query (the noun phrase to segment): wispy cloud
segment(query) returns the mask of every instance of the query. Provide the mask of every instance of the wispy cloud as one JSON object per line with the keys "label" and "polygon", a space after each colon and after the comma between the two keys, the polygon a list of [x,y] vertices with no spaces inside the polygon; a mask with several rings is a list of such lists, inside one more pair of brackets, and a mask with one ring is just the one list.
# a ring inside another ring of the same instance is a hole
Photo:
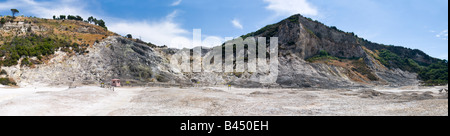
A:
{"label": "wispy cloud", "polygon": [[182,0],[176,0],[178,1],[174,1],[171,5],[172,6],[177,6],[181,4]]}
{"label": "wispy cloud", "polygon": [[269,5],[265,8],[269,10],[275,11],[278,16],[289,16],[295,14],[299,14],[315,16],[318,15],[318,11],[316,7],[315,7],[306,0],[265,0],[263,1],[269,3]]}
{"label": "wispy cloud", "polygon": [[178,12],[178,10],[176,10],[166,16],[167,21],[168,20],[173,20],[176,16],[177,18]]}
{"label": "wispy cloud", "polygon": [[234,18],[231,22],[235,28],[242,29],[243,29],[243,25],[241,24],[239,20],[235,19]]}
{"label": "wispy cloud", "polygon": [[436,37],[444,40],[448,40],[448,28],[447,30],[443,30],[443,31],[436,35]]}

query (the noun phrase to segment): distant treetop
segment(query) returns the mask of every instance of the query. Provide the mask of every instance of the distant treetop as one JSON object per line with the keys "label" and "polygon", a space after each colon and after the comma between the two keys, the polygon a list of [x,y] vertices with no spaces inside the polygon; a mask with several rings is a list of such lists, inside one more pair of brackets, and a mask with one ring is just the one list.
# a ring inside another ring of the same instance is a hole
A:
{"label": "distant treetop", "polygon": [[11,9],[11,11],[14,19],[15,15],[15,14],[19,13],[19,10],[15,9]]}
{"label": "distant treetop", "polygon": [[76,16],[72,15],[67,15],[69,16],[64,15],[60,15],[58,19],[56,16],[53,16],[53,19],[56,20],[66,20],[66,16],[68,21],[69,20],[84,21],[86,22],[97,25],[106,29],[107,29],[106,24],[102,19],[98,20],[92,16],[87,19],[88,20],[84,20],[81,16],[77,15]]}

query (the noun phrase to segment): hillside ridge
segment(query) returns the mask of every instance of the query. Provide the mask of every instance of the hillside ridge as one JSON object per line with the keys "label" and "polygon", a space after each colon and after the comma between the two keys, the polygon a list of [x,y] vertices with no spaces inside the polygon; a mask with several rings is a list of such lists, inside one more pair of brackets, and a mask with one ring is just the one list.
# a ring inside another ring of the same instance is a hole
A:
{"label": "hillside ridge", "polygon": [[[222,85],[229,84],[242,87],[274,87],[293,88],[306,87],[329,88],[342,88],[381,85],[398,86],[417,85],[421,79],[423,85],[448,84],[448,61],[433,58],[421,51],[395,46],[388,46],[371,42],[357,36],[353,33],[348,33],[302,16],[298,14],[249,34],[241,37],[279,37],[279,71],[278,80],[273,84],[261,84],[258,78],[262,74],[249,72],[237,73],[182,73],[179,67],[170,64],[170,58],[179,50],[165,47],[161,47],[135,39],[125,38],[102,27],[81,21],[71,20],[57,20],[21,17],[1,24],[0,29],[0,59],[2,84],[9,84],[14,85],[15,80],[19,86],[44,84],[53,85],[96,84],[118,78],[129,84],[169,83],[184,86],[194,85],[198,83],[205,85]],[[212,58],[209,50],[204,50],[205,56]]]}

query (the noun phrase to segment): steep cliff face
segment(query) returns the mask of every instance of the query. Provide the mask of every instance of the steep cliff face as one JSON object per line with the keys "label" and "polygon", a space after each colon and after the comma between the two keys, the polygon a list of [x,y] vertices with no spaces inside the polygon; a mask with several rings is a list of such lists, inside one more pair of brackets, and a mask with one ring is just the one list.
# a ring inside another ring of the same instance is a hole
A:
{"label": "steep cliff face", "polygon": [[418,84],[417,74],[396,68],[389,69],[367,52],[375,52],[361,44],[362,40],[353,34],[344,32],[334,27],[329,27],[319,22],[298,15],[294,15],[276,24],[270,25],[258,31],[248,34],[242,37],[278,37],[279,39],[280,74],[277,83],[282,86],[295,87],[340,87],[366,85],[392,85],[396,86]]}

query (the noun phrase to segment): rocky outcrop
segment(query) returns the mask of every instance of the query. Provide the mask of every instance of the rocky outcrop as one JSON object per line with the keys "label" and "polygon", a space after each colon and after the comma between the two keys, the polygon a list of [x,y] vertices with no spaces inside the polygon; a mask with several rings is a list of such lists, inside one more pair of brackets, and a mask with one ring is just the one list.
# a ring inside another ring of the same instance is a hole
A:
{"label": "rocky outcrop", "polygon": [[0,33],[14,32],[15,35],[23,35],[27,33],[34,32],[41,32],[49,30],[46,27],[32,24],[29,22],[23,22],[17,21],[19,22],[6,22],[6,23],[2,25],[0,23]]}
{"label": "rocky outcrop", "polygon": [[[335,28],[333,29],[317,21],[313,21],[300,15],[295,15],[276,24],[263,28],[263,29],[245,36],[264,37],[279,37],[279,76],[277,82],[281,87],[322,87],[326,88],[347,87],[352,87],[376,85],[385,85],[396,86],[413,85],[418,84],[417,74],[404,71],[400,69],[388,69],[377,60],[367,53],[363,46],[359,42],[357,37],[352,33],[345,33]],[[363,65],[367,65],[368,69],[366,72],[375,76],[376,80],[368,80],[366,76],[353,69],[355,64],[350,63],[348,67],[319,63],[312,63],[304,61],[318,54],[321,50],[325,51],[331,56],[351,60],[359,57],[364,60]]]}
{"label": "rocky outcrop", "polygon": [[57,52],[53,57],[48,64],[39,65],[35,68],[23,67],[19,65],[12,67],[3,67],[19,84],[19,86],[47,86],[45,85],[56,86],[60,85],[62,86],[74,84],[98,84],[101,82],[109,83],[110,80],[115,78],[122,79],[122,81],[129,81],[134,84],[145,84],[151,82],[156,82],[156,78],[161,76],[168,81],[174,81],[184,78],[178,73],[173,73],[167,59],[161,57],[159,53],[147,46],[142,44],[136,43],[121,37],[114,36],[108,38],[88,49],[89,54],[68,57],[70,56],[63,52]]}

